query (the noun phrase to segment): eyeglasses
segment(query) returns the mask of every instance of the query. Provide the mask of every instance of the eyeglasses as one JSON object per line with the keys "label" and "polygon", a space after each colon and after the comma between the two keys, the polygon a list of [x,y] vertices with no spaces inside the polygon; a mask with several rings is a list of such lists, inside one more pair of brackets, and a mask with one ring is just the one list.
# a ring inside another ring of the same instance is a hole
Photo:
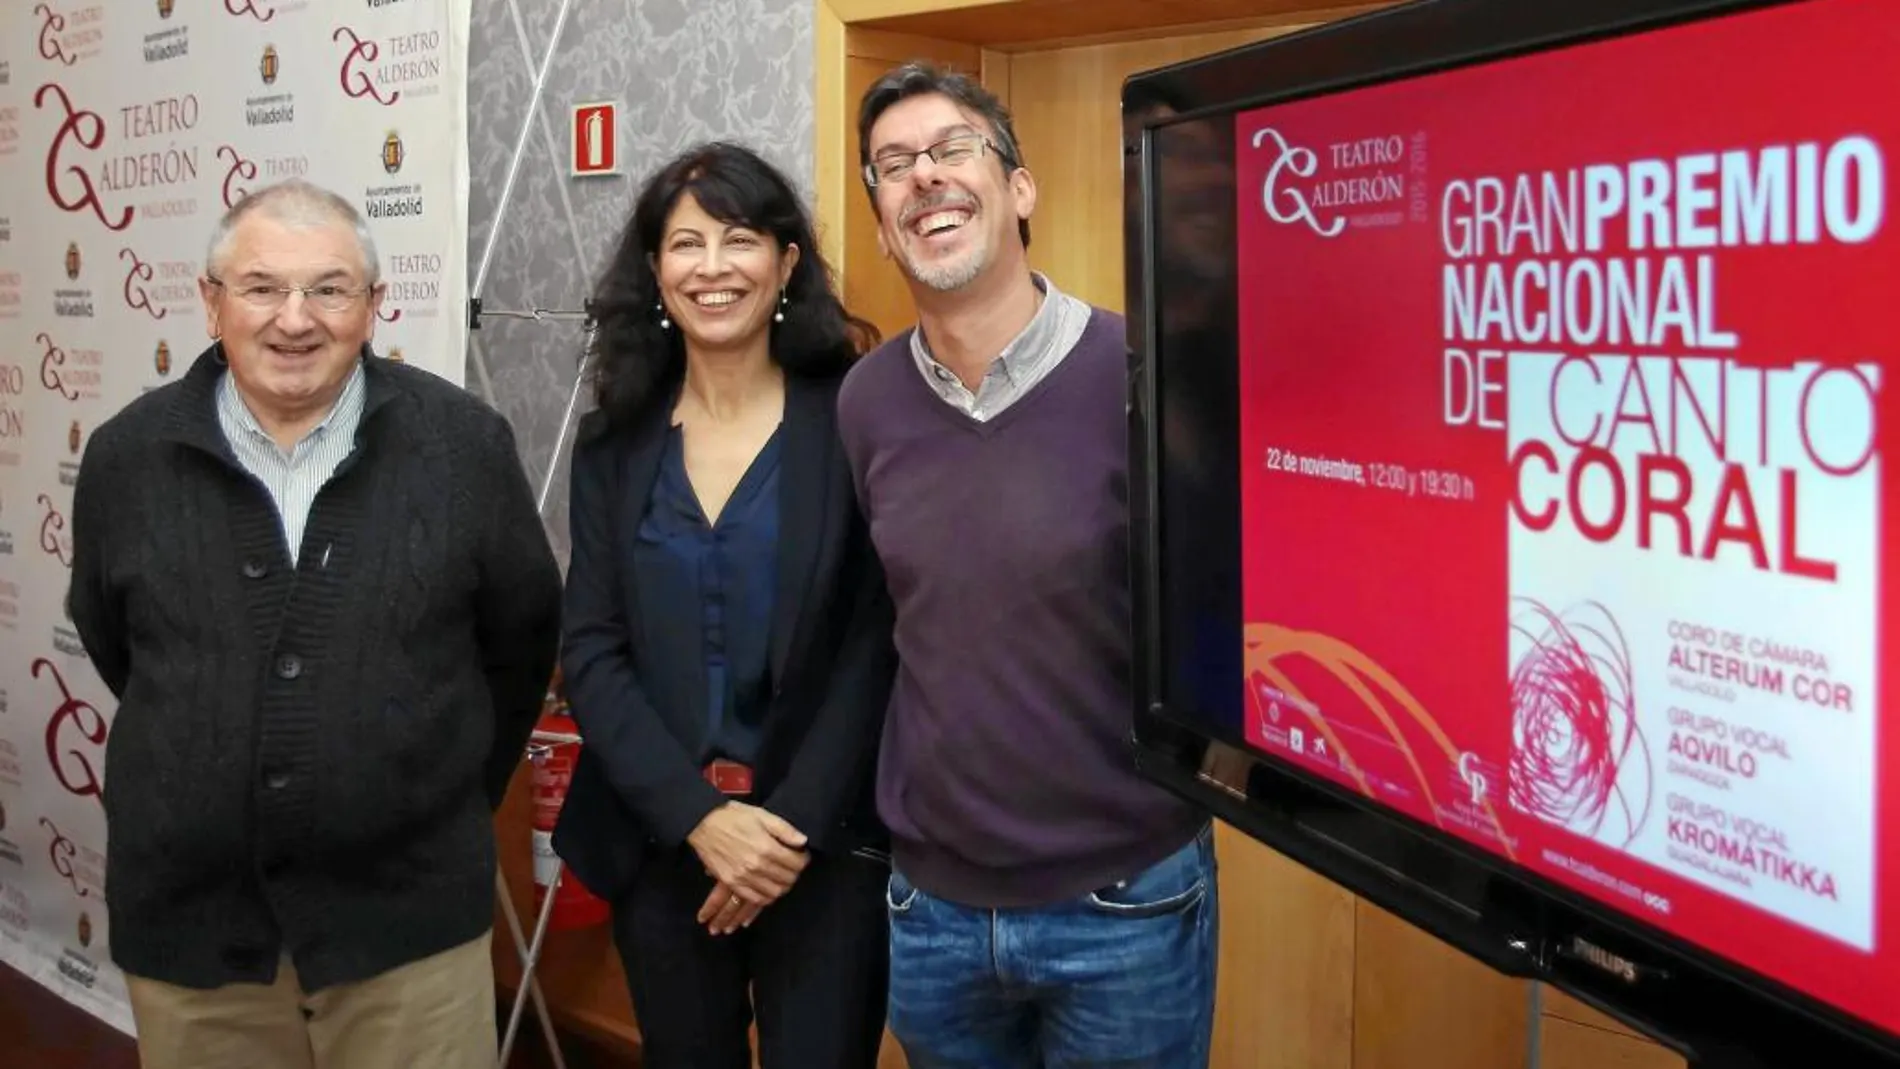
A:
{"label": "eyeglasses", "polygon": [[918,151],[889,151],[881,154],[864,167],[864,175],[867,185],[874,187],[882,183],[902,180],[914,170],[918,157],[928,155],[936,165],[959,166],[978,158],[985,149],[995,153],[1007,168],[1013,165],[1010,156],[983,135],[971,133],[949,137]]}
{"label": "eyeglasses", "polygon": [[232,286],[220,279],[206,275],[206,281],[225,288],[247,304],[262,311],[274,311],[282,306],[292,292],[302,293],[306,301],[327,312],[338,313],[350,310],[358,299],[375,290],[375,286],[351,287],[333,283],[326,283],[308,287],[288,284],[277,285],[256,283]]}

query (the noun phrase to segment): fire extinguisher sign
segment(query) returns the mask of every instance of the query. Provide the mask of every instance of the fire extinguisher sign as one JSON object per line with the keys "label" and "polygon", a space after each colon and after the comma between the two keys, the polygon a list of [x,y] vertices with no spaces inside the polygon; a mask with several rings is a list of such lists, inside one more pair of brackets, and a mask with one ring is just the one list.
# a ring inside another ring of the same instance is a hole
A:
{"label": "fire extinguisher sign", "polygon": [[616,102],[594,102],[573,106],[570,125],[571,175],[577,177],[619,174],[617,127],[618,106]]}

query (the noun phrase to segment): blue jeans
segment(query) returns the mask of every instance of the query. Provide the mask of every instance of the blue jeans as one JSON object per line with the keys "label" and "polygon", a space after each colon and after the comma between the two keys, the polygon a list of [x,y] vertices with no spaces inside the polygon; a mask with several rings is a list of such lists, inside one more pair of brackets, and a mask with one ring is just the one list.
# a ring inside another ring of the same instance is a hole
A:
{"label": "blue jeans", "polygon": [[1130,879],[1066,902],[1034,909],[973,909],[922,893],[894,869],[889,882],[891,969],[889,1025],[914,1069],[1204,1069],[1209,1058],[1218,940],[1218,899],[1211,827],[1182,849]]}

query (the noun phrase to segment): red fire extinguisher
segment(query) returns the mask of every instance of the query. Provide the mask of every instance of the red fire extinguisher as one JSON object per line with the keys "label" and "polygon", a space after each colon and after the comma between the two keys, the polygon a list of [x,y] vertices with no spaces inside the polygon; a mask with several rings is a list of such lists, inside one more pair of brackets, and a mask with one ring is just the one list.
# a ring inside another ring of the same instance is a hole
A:
{"label": "red fire extinguisher", "polygon": [[561,691],[558,669],[530,741],[528,754],[531,766],[533,865],[536,911],[543,907],[550,887],[559,881],[548,925],[550,930],[572,930],[604,923],[611,915],[607,903],[588,890],[563,863],[553,850],[552,835],[569,787],[582,742]]}

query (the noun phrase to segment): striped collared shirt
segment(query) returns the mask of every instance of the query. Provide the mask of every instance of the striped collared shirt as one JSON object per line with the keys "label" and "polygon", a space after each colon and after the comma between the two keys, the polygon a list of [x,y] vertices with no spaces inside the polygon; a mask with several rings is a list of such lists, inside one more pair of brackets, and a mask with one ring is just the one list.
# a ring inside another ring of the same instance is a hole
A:
{"label": "striped collared shirt", "polygon": [[217,393],[218,418],[224,435],[241,465],[267,488],[280,515],[291,562],[298,563],[305,524],[316,495],[354,447],[356,432],[365,406],[364,372],[359,360],[331,411],[290,450],[283,449],[266,433],[240,397],[232,374],[224,372]]}
{"label": "striped collared shirt", "polygon": [[970,391],[953,372],[932,358],[921,328],[911,333],[911,352],[920,371],[939,397],[975,420],[988,421],[1017,401],[1043,379],[1073,349],[1090,320],[1090,305],[1059,290],[1041,273],[1033,273],[1033,279],[1045,296],[1040,308],[1023,331],[1005,347],[990,366],[976,392]]}

